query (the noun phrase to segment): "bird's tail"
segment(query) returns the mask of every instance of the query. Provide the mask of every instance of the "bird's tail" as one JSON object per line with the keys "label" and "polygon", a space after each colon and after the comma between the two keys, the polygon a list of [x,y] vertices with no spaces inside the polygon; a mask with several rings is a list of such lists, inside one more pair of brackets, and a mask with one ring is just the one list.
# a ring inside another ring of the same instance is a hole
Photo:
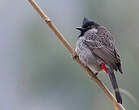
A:
{"label": "bird's tail", "polygon": [[109,67],[107,68],[110,80],[114,90],[117,101],[117,102],[122,104],[122,100],[119,90],[118,85],[116,80],[115,75],[113,71],[113,69],[112,71]]}

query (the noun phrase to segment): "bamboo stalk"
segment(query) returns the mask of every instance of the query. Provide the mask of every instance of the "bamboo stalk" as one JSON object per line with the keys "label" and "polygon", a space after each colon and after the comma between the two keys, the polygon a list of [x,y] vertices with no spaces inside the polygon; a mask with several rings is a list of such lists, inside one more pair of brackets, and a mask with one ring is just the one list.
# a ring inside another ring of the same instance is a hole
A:
{"label": "bamboo stalk", "polygon": [[[51,29],[56,35],[58,38],[63,44],[67,49],[72,56],[76,55],[75,54],[75,51],[73,50],[71,46],[61,33],[56,27],[51,20],[41,9],[35,2],[34,0],[28,0],[30,3],[38,13],[45,22]],[[111,101],[112,99],[112,101],[117,109],[114,110],[125,110],[123,106],[121,104],[117,103],[116,99],[115,98],[112,94],[107,88],[94,74],[89,68],[83,65],[80,61],[78,57],[74,58],[74,60],[82,67],[85,72],[86,70],[86,72],[91,79],[99,86],[106,96],[108,96]]]}

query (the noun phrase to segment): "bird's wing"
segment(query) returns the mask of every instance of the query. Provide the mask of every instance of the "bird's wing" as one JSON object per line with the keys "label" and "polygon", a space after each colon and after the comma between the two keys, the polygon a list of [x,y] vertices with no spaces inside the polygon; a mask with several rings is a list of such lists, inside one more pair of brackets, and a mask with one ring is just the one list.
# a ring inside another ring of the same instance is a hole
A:
{"label": "bird's wing", "polygon": [[122,73],[121,63],[120,58],[120,56],[116,47],[115,46],[115,42],[113,38],[111,33],[107,30],[108,29],[103,26],[99,26],[98,28],[98,32],[97,35],[99,36],[98,39],[104,46],[110,50],[111,50],[112,54],[113,52],[116,59],[116,64],[118,68],[118,70]]}
{"label": "bird's wing", "polygon": [[85,41],[87,42],[85,42],[89,49],[96,55],[100,58],[107,64],[114,69],[117,70],[116,67],[116,61],[117,61],[115,56],[113,52],[109,49],[107,48],[99,42],[92,41],[88,40]]}
{"label": "bird's wing", "polygon": [[103,45],[112,50],[116,49],[115,48],[115,42],[110,32],[104,27],[103,26],[99,26],[98,29],[98,33],[96,34],[100,37],[97,37],[97,41],[98,39]]}
{"label": "bird's wing", "polygon": [[119,62],[121,61],[117,59],[115,52],[116,52],[115,49],[114,42],[112,38],[110,40],[109,37],[104,37],[107,39],[104,39],[104,38],[97,35],[97,33],[95,33],[90,30],[91,31],[89,31],[86,33],[84,35],[86,39],[86,44],[91,51],[99,57],[107,64],[112,68],[116,70],[119,69],[117,65],[118,61]]}

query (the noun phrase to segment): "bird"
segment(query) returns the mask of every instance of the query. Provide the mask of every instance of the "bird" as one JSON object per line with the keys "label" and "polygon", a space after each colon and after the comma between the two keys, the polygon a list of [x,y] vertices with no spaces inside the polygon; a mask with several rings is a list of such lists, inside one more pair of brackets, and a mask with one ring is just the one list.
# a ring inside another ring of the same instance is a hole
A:
{"label": "bird", "polygon": [[96,71],[95,75],[97,76],[98,73],[102,71],[105,71],[108,75],[115,93],[116,99],[118,103],[122,104],[122,98],[120,94],[118,86],[115,75],[114,71],[120,71],[118,72],[123,73],[121,65],[120,54],[119,56],[118,50],[115,45],[115,42],[109,30],[105,27],[97,23],[92,20],[85,17],[83,20],[82,26],[75,29],[80,30],[80,34],[77,38],[75,50],[75,54],[76,53],[74,57],[78,56],[79,58],[79,59],[83,65],[89,67],[92,71],[92,69]]}

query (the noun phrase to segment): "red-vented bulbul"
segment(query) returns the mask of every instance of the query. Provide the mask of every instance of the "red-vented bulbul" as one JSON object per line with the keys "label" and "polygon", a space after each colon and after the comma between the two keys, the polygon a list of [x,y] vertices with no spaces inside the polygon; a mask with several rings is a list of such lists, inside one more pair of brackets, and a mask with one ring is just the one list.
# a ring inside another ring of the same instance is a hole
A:
{"label": "red-vented bulbul", "polygon": [[122,100],[118,87],[116,79],[114,73],[114,69],[115,71],[119,70],[122,74],[121,62],[120,61],[120,57],[116,47],[115,48],[115,43],[110,32],[103,26],[89,19],[85,18],[84,18],[83,22],[82,27],[75,28],[81,31],[81,34],[78,36],[76,45],[76,49],[75,49],[77,56],[79,56],[80,61],[86,66],[87,66],[91,69],[93,69],[97,71],[96,76],[97,74],[97,73],[103,70],[108,74],[114,90],[117,101],[117,102],[122,104]]}

